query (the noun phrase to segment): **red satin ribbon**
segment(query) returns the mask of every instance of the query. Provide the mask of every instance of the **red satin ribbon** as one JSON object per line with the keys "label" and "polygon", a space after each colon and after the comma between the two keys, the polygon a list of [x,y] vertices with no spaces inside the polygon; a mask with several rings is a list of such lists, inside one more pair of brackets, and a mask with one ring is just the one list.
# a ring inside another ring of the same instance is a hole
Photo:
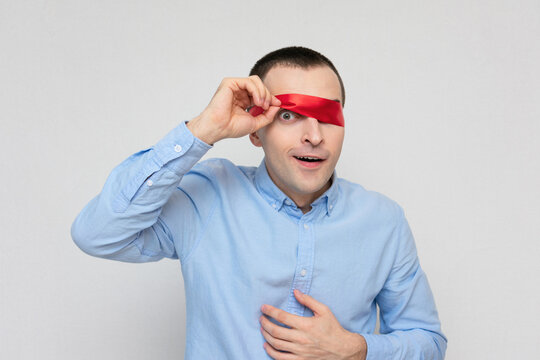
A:
{"label": "red satin ribbon", "polygon": [[[281,101],[280,107],[284,109],[293,111],[297,113],[305,116],[314,118],[322,122],[344,127],[344,119],[342,111],[341,103],[333,100],[314,96],[299,94],[283,94],[274,96]],[[252,116],[257,116],[265,111],[262,108],[258,106],[254,106],[248,110]]]}

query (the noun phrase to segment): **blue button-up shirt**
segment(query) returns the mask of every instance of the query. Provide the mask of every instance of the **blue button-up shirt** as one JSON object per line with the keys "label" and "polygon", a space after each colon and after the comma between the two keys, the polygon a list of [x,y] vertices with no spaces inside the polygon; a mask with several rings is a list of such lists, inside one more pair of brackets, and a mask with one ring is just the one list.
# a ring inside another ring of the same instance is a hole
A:
{"label": "blue button-up shirt", "polygon": [[[164,258],[179,259],[184,277],[187,311],[186,360],[227,359],[268,359],[259,322],[261,304],[270,304],[296,315],[313,316],[312,312],[296,301],[292,290],[298,289],[328,306],[345,329],[362,334],[368,344],[368,359],[443,359],[446,347],[446,337],[442,334],[434,300],[425,275],[419,264],[413,236],[400,206],[386,197],[333,175],[331,187],[311,205],[312,209],[304,214],[270,179],[263,160],[259,167],[239,167],[224,159],[199,160],[212,147],[197,139],[182,122],[153,147],[135,153],[113,169],[100,193],[88,203],[74,221],[71,231],[75,242],[83,251],[94,256],[129,262],[150,262]],[[378,305],[380,309],[380,334],[374,334]]]}

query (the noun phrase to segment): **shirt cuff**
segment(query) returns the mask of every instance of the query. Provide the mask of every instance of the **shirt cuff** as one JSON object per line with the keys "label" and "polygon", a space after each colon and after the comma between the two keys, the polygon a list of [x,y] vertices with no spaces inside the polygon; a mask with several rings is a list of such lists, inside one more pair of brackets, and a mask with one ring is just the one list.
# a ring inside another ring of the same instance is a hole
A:
{"label": "shirt cuff", "polygon": [[386,348],[385,340],[380,335],[376,334],[361,334],[364,338],[367,345],[367,353],[366,360],[389,359],[391,359],[391,354],[389,354]]}
{"label": "shirt cuff", "polygon": [[153,147],[155,154],[155,158],[159,165],[164,167],[180,175],[184,174],[192,168],[212,146],[207,144],[193,135],[186,125],[186,122],[181,122],[178,126],[173,129]]}

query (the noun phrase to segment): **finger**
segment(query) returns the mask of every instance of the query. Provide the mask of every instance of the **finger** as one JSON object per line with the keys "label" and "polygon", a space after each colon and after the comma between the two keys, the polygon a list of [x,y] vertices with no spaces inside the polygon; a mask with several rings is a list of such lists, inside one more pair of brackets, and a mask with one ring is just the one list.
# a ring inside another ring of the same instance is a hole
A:
{"label": "finger", "polygon": [[268,108],[271,104],[272,100],[272,96],[269,90],[265,87],[265,109],[269,109]]}
{"label": "finger", "polygon": [[237,96],[236,99],[237,103],[242,109],[246,109],[247,108],[251,105],[251,100],[247,92],[240,92],[240,93],[235,96]]}
{"label": "finger", "polygon": [[254,82],[258,89],[261,97],[261,104],[257,104],[260,106],[265,110],[267,109],[269,105],[269,100],[267,106],[267,100],[266,102],[267,93],[267,91],[269,96],[270,95],[266,87],[258,75],[253,75],[248,78],[250,79]]}
{"label": "finger", "polygon": [[281,101],[277,98],[278,97],[272,96],[271,103],[270,105],[275,106],[279,106],[281,105]]}
{"label": "finger", "polygon": [[269,99],[268,101],[269,93],[265,88],[262,89],[263,93],[263,104],[262,106],[263,110],[267,110],[269,105]]}
{"label": "finger", "polygon": [[264,108],[265,100],[265,88],[262,82],[258,76],[250,76],[248,79],[255,87],[257,89],[258,99],[259,97],[259,102],[255,104],[263,108]]}
{"label": "finger", "polygon": [[270,105],[271,99],[271,95],[269,91],[262,81],[258,76],[254,75],[250,77],[255,83],[259,90],[262,95],[262,97],[263,103],[261,107],[265,110],[267,110]]}
{"label": "finger", "polygon": [[294,328],[298,328],[302,325],[305,320],[305,318],[287,312],[267,304],[265,304],[261,307],[261,311],[265,314],[275,319],[281,323],[290,327]]}
{"label": "finger", "polygon": [[302,344],[305,342],[302,337],[298,330],[294,329],[290,329],[276,324],[271,321],[264,315],[259,318],[262,329],[263,329],[273,337],[282,340],[295,343]]}
{"label": "finger", "polygon": [[250,78],[241,78],[237,79],[234,79],[237,88],[248,92],[250,97],[253,99],[253,104],[260,106],[262,105],[262,95],[254,81]]}
{"label": "finger", "polygon": [[295,288],[294,293],[294,294],[298,302],[312,310],[312,312],[316,315],[320,315],[325,314],[329,312],[329,308],[324,304],[316,300],[312,297],[306,294],[303,294],[300,290],[296,289]]}
{"label": "finger", "polygon": [[263,328],[261,326],[261,331],[263,336],[268,343],[275,349],[281,351],[286,351],[294,354],[298,353],[298,346],[291,342],[280,339],[273,336]]}
{"label": "finger", "polygon": [[263,345],[266,351],[271,358],[277,360],[297,360],[301,359],[301,358],[294,354],[289,353],[281,352],[272,347],[269,343],[265,342]]}
{"label": "finger", "polygon": [[271,106],[267,111],[255,117],[254,122],[254,129],[250,132],[254,132],[266,126],[272,122],[280,108],[279,107]]}

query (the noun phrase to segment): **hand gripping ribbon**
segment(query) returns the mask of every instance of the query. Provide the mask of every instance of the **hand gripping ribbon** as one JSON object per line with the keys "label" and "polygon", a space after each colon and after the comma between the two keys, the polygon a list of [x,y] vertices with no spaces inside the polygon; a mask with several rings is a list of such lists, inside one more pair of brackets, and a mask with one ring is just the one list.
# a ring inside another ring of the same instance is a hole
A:
{"label": "hand gripping ribbon", "polygon": [[[305,116],[314,118],[321,122],[344,127],[344,119],[342,111],[341,103],[337,101],[314,96],[299,94],[283,94],[274,96],[281,101],[281,108],[292,111]],[[249,113],[253,116],[257,116],[265,111],[260,106],[254,106],[249,109]]]}

